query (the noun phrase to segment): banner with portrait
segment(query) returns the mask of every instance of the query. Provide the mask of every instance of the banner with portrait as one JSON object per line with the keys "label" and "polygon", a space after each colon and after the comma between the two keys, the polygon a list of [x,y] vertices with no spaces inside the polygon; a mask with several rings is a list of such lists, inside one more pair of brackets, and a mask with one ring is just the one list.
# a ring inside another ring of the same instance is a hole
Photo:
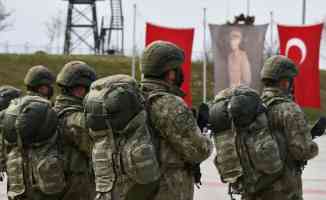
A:
{"label": "banner with portrait", "polygon": [[264,54],[264,46],[265,36],[268,25],[220,25],[210,24],[209,26],[212,40],[212,44],[214,64],[214,92],[216,93],[228,87],[236,86],[241,84],[245,84],[257,90],[261,90],[260,73],[263,64]]}

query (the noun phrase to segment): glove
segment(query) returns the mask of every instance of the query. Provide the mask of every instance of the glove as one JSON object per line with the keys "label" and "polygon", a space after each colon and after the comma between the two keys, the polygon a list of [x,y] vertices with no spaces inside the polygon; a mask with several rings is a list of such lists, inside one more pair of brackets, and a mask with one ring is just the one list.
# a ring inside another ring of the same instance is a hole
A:
{"label": "glove", "polygon": [[96,195],[95,199],[93,200],[112,200],[112,197],[111,192],[98,192]]}
{"label": "glove", "polygon": [[324,134],[326,127],[326,117],[320,117],[320,119],[316,122],[314,126],[311,130],[311,134],[313,139],[321,136]]}
{"label": "glove", "polygon": [[0,182],[3,182],[5,179],[5,172],[0,172]]}
{"label": "glove", "polygon": [[201,130],[201,132],[204,132],[204,128],[207,128],[208,127],[209,113],[209,108],[207,104],[203,103],[199,106],[198,112],[197,123],[199,127]]}

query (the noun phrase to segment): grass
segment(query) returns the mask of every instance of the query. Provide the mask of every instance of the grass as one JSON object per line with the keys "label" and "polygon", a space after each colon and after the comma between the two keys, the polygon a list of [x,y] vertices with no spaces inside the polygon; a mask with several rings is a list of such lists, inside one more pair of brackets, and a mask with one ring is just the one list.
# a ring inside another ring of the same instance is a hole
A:
{"label": "grass", "polygon": [[[9,84],[24,89],[23,80],[26,73],[31,66],[40,65],[46,65],[52,72],[57,73],[65,63],[74,60],[81,60],[86,62],[95,68],[99,78],[114,74],[122,73],[125,74],[131,74],[131,58],[129,57],[106,56],[82,55],[69,56],[59,55],[50,55],[39,53],[28,55],[0,54],[0,85]],[[198,62],[193,62],[192,67],[193,72],[192,75],[192,87],[193,103],[196,107],[202,102],[202,79],[203,75],[202,68],[202,63]],[[326,111],[326,82],[324,85],[322,81],[326,80],[326,71],[321,71],[321,94],[322,108],[321,110],[311,109],[305,109],[309,120],[315,120]],[[209,63],[207,75],[208,99],[212,99],[214,94],[213,93],[214,84],[213,79],[213,65]],[[139,81],[140,75],[140,70],[137,68],[137,78]]]}

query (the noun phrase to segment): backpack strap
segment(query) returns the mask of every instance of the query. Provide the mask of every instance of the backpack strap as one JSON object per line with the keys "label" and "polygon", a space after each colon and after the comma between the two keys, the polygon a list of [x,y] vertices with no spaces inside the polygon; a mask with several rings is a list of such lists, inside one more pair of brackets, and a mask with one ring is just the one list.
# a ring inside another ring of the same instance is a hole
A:
{"label": "backpack strap", "polygon": [[158,159],[159,165],[161,165],[160,158],[161,145],[160,144],[160,132],[154,125],[152,121],[151,114],[151,107],[153,103],[156,99],[161,97],[167,95],[168,93],[161,91],[152,91],[154,92],[150,92],[146,97],[145,108],[147,114],[146,115],[146,122],[148,126],[149,130],[153,143],[155,147],[157,159]]}
{"label": "backpack strap", "polygon": [[[286,145],[288,142],[286,136],[280,132],[277,132],[270,127],[270,123],[269,125],[269,129],[271,130],[271,134],[275,139],[277,142],[279,149],[280,156],[282,161],[285,166],[288,161],[288,154],[287,145]],[[267,114],[270,112],[273,107],[282,103],[291,102],[289,99],[282,97],[275,97],[266,101],[265,103],[267,110]],[[281,170],[281,172],[279,173],[281,173],[285,170]]]}
{"label": "backpack strap", "polygon": [[281,103],[288,102],[290,102],[290,100],[286,98],[282,97],[274,97],[270,99],[268,99],[265,103],[265,104],[267,108],[268,109],[269,109],[273,106],[277,105]]}
{"label": "backpack strap", "polygon": [[70,112],[78,112],[82,111],[82,108],[80,107],[81,108],[77,107],[67,107],[61,110],[57,113],[58,118],[61,119],[66,114]]}

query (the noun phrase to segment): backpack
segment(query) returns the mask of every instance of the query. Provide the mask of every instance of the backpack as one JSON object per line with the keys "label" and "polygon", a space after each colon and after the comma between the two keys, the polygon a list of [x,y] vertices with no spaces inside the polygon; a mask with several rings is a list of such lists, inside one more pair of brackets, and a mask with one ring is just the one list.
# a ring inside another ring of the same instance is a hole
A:
{"label": "backpack", "polygon": [[[97,191],[102,192],[107,192],[113,189],[115,183],[119,178],[120,173],[127,175],[135,184],[129,191],[136,194],[148,195],[152,192],[147,190],[152,184],[157,181],[160,176],[160,170],[155,148],[149,128],[147,124],[147,114],[145,108],[145,100],[140,92],[138,84],[135,79],[127,75],[116,75],[103,78],[98,80],[93,83],[89,92],[84,101],[86,125],[90,130],[95,142],[92,156],[96,183]],[[129,194],[126,196],[133,196]]]}
{"label": "backpack", "polygon": [[[49,195],[61,193],[65,186],[65,181],[63,169],[63,163],[58,150],[57,135],[56,131],[57,125],[57,116],[55,112],[51,107],[51,103],[47,100],[41,97],[35,96],[25,96],[12,101],[6,110],[3,117],[3,125],[4,137],[9,147],[7,154],[6,164],[9,186],[9,194],[13,196],[24,193],[27,185],[38,188],[42,192]],[[25,185],[27,180],[35,180],[31,183]],[[24,180],[24,173],[27,173],[28,179]],[[28,163],[28,169],[24,167],[24,163]]]}
{"label": "backpack", "polygon": [[[222,181],[229,184],[236,193],[241,193],[251,194],[259,192],[269,186],[278,178],[283,165],[278,144],[272,132],[269,128],[266,112],[267,111],[257,93],[253,90],[245,86],[241,86],[232,90],[232,95],[215,100],[211,106],[210,113],[210,122],[215,135],[214,140],[217,151],[217,155],[215,159],[215,164],[221,176]],[[223,124],[226,120],[229,127]]]}
{"label": "backpack", "polygon": [[25,96],[17,99],[14,99],[6,110],[3,119],[3,124],[4,136],[7,141],[11,143],[16,143],[18,134],[19,134],[22,140],[23,144],[29,145],[35,143],[37,143],[48,140],[50,138],[56,133],[57,125],[57,116],[55,112],[51,107],[51,103],[47,100],[41,97],[37,96]]}
{"label": "backpack", "polygon": [[0,89],[0,111],[6,109],[9,105],[11,100],[19,97],[21,94],[22,93],[21,90],[18,89],[11,86],[1,86]]}

